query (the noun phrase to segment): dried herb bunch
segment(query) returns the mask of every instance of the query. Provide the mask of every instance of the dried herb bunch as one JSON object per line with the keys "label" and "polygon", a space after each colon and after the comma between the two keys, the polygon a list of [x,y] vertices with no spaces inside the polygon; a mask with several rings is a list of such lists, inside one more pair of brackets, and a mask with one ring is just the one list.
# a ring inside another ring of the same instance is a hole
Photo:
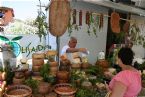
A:
{"label": "dried herb bunch", "polygon": [[47,27],[46,18],[46,17],[44,13],[41,11],[39,11],[38,14],[37,18],[35,20],[34,25],[38,28],[38,32],[35,34],[39,34],[38,35],[40,39],[40,42],[43,35],[46,40],[46,38],[48,25]]}

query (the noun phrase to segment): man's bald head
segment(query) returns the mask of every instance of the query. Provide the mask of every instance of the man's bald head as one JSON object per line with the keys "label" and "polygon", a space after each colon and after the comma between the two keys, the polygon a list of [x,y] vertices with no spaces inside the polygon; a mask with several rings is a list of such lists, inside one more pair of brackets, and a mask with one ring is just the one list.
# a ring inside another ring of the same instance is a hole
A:
{"label": "man's bald head", "polygon": [[70,37],[69,42],[68,44],[70,48],[75,48],[77,43],[77,38],[73,37]]}

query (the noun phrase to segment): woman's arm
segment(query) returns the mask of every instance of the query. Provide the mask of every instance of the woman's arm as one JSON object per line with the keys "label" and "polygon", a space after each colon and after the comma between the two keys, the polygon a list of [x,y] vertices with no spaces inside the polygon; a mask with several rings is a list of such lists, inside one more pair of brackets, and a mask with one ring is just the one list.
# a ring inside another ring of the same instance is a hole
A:
{"label": "woman's arm", "polygon": [[123,97],[125,92],[127,88],[127,86],[126,86],[122,83],[118,81],[116,81],[112,90],[112,92],[110,96],[108,97]]}

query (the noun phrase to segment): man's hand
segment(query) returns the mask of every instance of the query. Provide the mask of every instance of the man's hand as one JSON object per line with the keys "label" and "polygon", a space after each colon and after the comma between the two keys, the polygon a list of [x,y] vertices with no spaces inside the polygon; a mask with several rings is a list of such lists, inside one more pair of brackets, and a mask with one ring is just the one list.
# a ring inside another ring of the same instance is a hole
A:
{"label": "man's hand", "polygon": [[87,53],[87,49],[85,48],[79,48],[79,50],[78,48],[79,52]]}

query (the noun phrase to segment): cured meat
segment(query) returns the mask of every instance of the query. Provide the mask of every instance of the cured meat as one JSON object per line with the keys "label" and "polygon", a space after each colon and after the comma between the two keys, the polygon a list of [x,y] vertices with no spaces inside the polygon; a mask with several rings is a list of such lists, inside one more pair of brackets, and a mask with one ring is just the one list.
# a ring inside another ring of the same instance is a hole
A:
{"label": "cured meat", "polygon": [[82,11],[80,9],[79,16],[79,26],[82,26]]}
{"label": "cured meat", "polygon": [[129,21],[125,21],[127,22],[123,25],[123,31],[127,33],[129,33],[130,22]]}
{"label": "cured meat", "polygon": [[90,14],[87,10],[86,15],[86,24],[89,25],[90,23]]}
{"label": "cured meat", "polygon": [[103,28],[103,24],[104,16],[103,14],[100,14],[99,27],[99,29]]}
{"label": "cured meat", "polygon": [[60,36],[64,34],[65,33],[69,23],[70,14],[71,10],[69,1],[68,0],[64,0],[60,2],[59,0],[50,0],[52,1],[50,5],[49,14],[49,30],[52,35],[56,36]]}
{"label": "cured meat", "polygon": [[110,20],[112,32],[116,33],[120,33],[120,17],[118,13],[114,12],[112,12],[111,16],[111,20],[110,18],[111,22]]}
{"label": "cured meat", "polygon": [[76,24],[76,9],[73,9],[73,24]]}

